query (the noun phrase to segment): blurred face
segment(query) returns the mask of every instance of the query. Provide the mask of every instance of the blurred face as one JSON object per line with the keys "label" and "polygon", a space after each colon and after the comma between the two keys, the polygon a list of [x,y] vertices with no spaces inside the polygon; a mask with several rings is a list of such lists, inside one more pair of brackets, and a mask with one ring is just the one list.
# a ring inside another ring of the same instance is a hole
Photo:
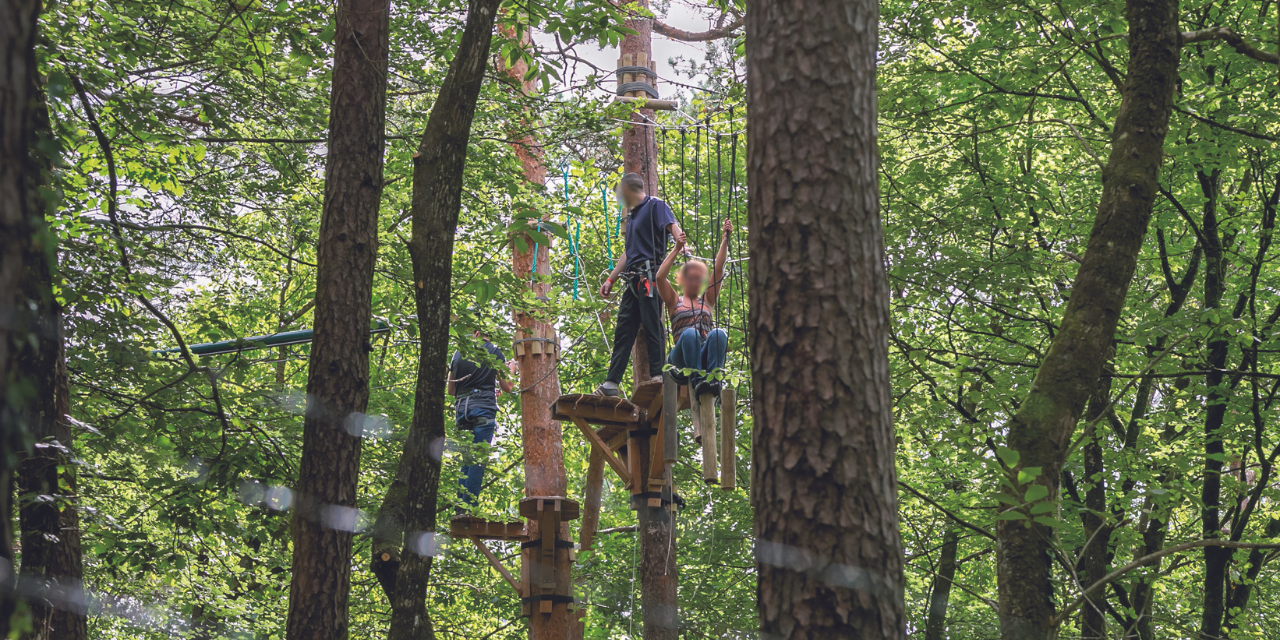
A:
{"label": "blurred face", "polygon": [[644,193],[630,189],[623,185],[619,184],[615,191],[618,201],[626,207],[631,208],[639,204],[644,198]]}
{"label": "blurred face", "polygon": [[705,286],[709,274],[707,266],[702,262],[698,260],[692,260],[684,265],[679,273],[679,283],[684,293],[689,296],[696,296],[700,294]]}

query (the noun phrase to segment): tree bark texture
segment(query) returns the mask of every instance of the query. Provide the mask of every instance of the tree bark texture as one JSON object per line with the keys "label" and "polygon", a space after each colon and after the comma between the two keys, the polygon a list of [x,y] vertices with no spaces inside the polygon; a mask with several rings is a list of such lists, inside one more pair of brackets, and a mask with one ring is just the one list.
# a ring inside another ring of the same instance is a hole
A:
{"label": "tree bark texture", "polygon": [[[1230,345],[1228,333],[1222,328],[1214,326],[1207,347],[1205,384],[1207,388],[1204,425],[1204,478],[1201,488],[1201,523],[1203,538],[1221,538],[1221,479],[1225,450],[1221,432],[1226,416],[1229,388],[1224,383],[1224,374]],[[1201,229],[1204,240],[1204,256],[1205,262],[1203,304],[1206,309],[1220,309],[1225,292],[1226,264],[1222,229],[1217,216],[1218,197],[1220,192],[1220,176],[1216,170],[1209,173],[1197,172],[1205,199]],[[1231,550],[1217,547],[1205,547],[1203,551],[1204,565],[1200,637],[1206,640],[1220,638],[1224,614],[1228,566],[1233,554]]]}
{"label": "tree bark texture", "polygon": [[[1085,545],[1080,553],[1078,570],[1081,584],[1091,585],[1102,579],[1109,571],[1110,544],[1112,528],[1103,515],[1107,513],[1106,477],[1101,438],[1097,425],[1110,401],[1111,377],[1103,374],[1097,385],[1098,389],[1090,400],[1086,416],[1087,423],[1083,446],[1085,481],[1089,485],[1085,491],[1085,509],[1083,513],[1083,524]],[[1101,640],[1107,637],[1105,605],[1105,597],[1100,592],[1081,606],[1081,632],[1084,640]]]}
{"label": "tree bark texture", "polygon": [[874,1],[792,0],[777,2],[750,0],[747,7],[748,175],[752,389],[754,418],[752,502],[755,512],[757,595],[762,639],[905,638],[903,558],[899,531],[888,352],[888,291],[882,228],[878,210],[876,68],[878,8]]}
{"label": "tree bark texture", "polygon": [[[18,370],[33,384],[34,394],[24,413],[34,442],[32,451],[18,458],[17,484],[23,558],[19,576],[22,594],[31,611],[33,629],[22,637],[31,640],[81,640],[87,638],[80,528],[75,479],[70,462],[72,437],[66,417],[71,409],[62,330],[62,311],[53,290],[56,262],[55,237],[43,232],[40,241],[29,243],[25,257],[26,271],[22,284],[25,298],[34,304],[35,314],[31,325],[36,339],[25,344],[16,354]],[[40,156],[54,144],[42,87],[34,86],[30,128],[46,150],[32,155]],[[30,193],[33,211],[43,211],[47,206],[36,187]],[[32,157],[34,175],[43,175],[39,169],[51,167],[50,157]]]}
{"label": "tree bark texture", "polygon": [[407,498],[404,509],[405,544],[396,573],[389,640],[408,640],[435,637],[425,600],[434,548],[442,454],[445,435],[445,377],[448,355],[453,245],[460,211],[467,146],[488,59],[499,0],[470,0],[463,34],[426,125],[414,163],[411,206],[412,234],[409,246],[414,273],[421,345],[412,422],[400,464],[408,466]]}
{"label": "tree bark texture", "polygon": [[[1049,500],[1056,499],[1060,473],[1076,426],[1106,360],[1150,218],[1153,200],[1158,191],[1158,173],[1179,68],[1178,0],[1126,0],[1126,16],[1130,27],[1128,71],[1114,130],[1110,158],[1103,172],[1103,191],[1082,263],[1074,280],[1060,328],[1038,370],[1033,387],[1009,425],[1008,446],[1020,454],[1011,477],[1026,467],[1042,468],[1035,481],[1049,487]],[[1055,633],[1051,559],[1052,527],[1025,520],[997,521],[997,554],[1001,635],[1004,640],[1035,640],[1052,638]]]}
{"label": "tree bark texture", "polygon": [[[560,393],[555,355],[518,355],[520,400],[526,496],[567,496],[567,476],[564,464],[562,425],[551,419],[552,408]],[[549,257],[551,246],[546,243],[539,245],[526,235],[524,251],[512,243],[512,271],[519,281],[530,283],[530,293],[534,301],[548,298],[550,283],[540,280],[550,275]],[[534,611],[530,619],[529,636],[530,640],[568,640],[579,628],[576,617],[570,614],[568,603],[553,603],[550,615]],[[546,180],[544,155],[534,134],[522,135],[511,147],[521,163],[525,179],[531,184],[543,186]],[[557,335],[553,317],[538,310],[536,303],[526,308],[513,311],[514,340]],[[524,81],[528,68],[522,60],[511,66],[504,61],[502,70],[519,88],[524,97],[536,94],[536,80]],[[572,570],[569,549],[556,548],[551,568],[555,575],[565,575],[565,580],[548,580],[561,584],[573,584],[568,577]],[[543,534],[536,519],[528,519],[526,528],[531,540],[541,539]],[[539,562],[540,550],[531,548],[521,551],[521,563]],[[572,540],[567,521],[553,534],[564,540]],[[507,37],[514,37],[514,30],[504,30]],[[536,266],[534,251],[537,245]]]}
{"label": "tree bark texture", "polygon": [[27,447],[31,411],[38,406],[39,380],[30,379],[15,355],[37,330],[38,319],[29,312],[31,300],[22,286],[28,257],[43,238],[43,209],[39,188],[43,180],[41,165],[33,156],[38,138],[32,127],[33,110],[37,105],[38,72],[35,52],[41,3],[35,0],[0,0],[0,244],[0,334],[0,487],[5,487],[0,493],[0,636],[7,636],[16,602],[12,520],[12,460]]}
{"label": "tree bark texture", "polygon": [[352,538],[356,519],[357,484],[364,418],[368,397],[368,361],[373,271],[376,257],[378,213],[382,189],[390,0],[339,0],[337,8],[324,202],[317,251],[317,277],[313,343],[310,352],[303,445],[293,522],[293,569],[286,637],[290,640],[340,640],[347,637]]}
{"label": "tree bark texture", "polygon": [[[639,109],[630,116],[632,126],[622,131],[622,148],[625,172],[637,173],[645,179],[647,193],[658,195],[656,135],[653,127],[644,125],[653,121],[654,109]],[[652,60],[652,19],[632,15],[623,25],[634,32],[625,36],[620,48],[621,54],[637,61],[641,55],[644,60]],[[634,4],[640,9],[649,9],[649,0],[639,0]],[[634,369],[642,372],[642,377],[647,378],[647,370]],[[637,344],[642,346],[643,340],[637,339]]]}
{"label": "tree bark texture", "polygon": [[939,559],[930,592],[930,598],[925,629],[925,640],[946,640],[946,616],[949,603],[949,597],[957,568],[956,564],[960,529],[948,522],[948,528],[944,536]]}

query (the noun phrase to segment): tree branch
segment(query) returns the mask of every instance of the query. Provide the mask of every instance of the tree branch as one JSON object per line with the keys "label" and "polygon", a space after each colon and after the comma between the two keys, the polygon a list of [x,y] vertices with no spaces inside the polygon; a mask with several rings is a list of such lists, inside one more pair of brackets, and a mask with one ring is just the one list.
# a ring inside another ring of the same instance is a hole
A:
{"label": "tree branch", "polygon": [[1068,618],[1078,607],[1082,605],[1093,592],[1133,570],[1152,563],[1164,557],[1197,548],[1208,547],[1217,547],[1237,549],[1280,549],[1280,543],[1256,543],[1242,542],[1218,539],[1205,539],[1173,546],[1139,558],[1124,566],[1112,571],[1083,591],[1080,596],[1065,609],[1056,615],[1053,620],[1054,624],[1060,624]]}
{"label": "tree branch", "polygon": [[970,523],[921,493],[903,481],[899,480],[898,484],[904,489],[937,509],[949,517],[958,524],[992,540],[996,539],[994,535],[976,525]]}
{"label": "tree branch", "polygon": [[654,32],[669,38],[685,42],[703,42],[732,36],[735,31],[743,26],[745,20],[744,16],[740,16],[726,26],[701,32],[690,32],[673,27],[655,19],[652,26]]}
{"label": "tree branch", "polygon": [[1214,27],[1201,30],[1182,33],[1182,40],[1184,44],[1222,40],[1232,47],[1239,53],[1247,57],[1266,63],[1280,65],[1280,54],[1266,52],[1250,45],[1241,35],[1225,27]]}

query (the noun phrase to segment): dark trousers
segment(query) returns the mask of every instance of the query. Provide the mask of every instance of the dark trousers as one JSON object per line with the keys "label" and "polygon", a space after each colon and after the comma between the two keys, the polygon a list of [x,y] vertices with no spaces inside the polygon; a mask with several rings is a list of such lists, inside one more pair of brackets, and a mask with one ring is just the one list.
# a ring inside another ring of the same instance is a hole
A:
{"label": "dark trousers", "polygon": [[665,350],[664,341],[665,337],[661,322],[663,304],[655,289],[653,297],[645,296],[644,285],[638,278],[626,285],[622,294],[616,322],[613,348],[606,380],[618,383],[622,381],[639,329],[644,328],[650,375],[656,377],[662,374]]}
{"label": "dark trousers", "polygon": [[[459,429],[472,431],[473,444],[491,444],[494,436],[496,424],[496,409],[484,405],[475,406],[464,398],[456,409],[456,424]],[[485,470],[483,460],[477,461],[469,447],[463,457],[462,476],[459,483],[463,490],[458,492],[458,498],[474,507],[479,496]]]}

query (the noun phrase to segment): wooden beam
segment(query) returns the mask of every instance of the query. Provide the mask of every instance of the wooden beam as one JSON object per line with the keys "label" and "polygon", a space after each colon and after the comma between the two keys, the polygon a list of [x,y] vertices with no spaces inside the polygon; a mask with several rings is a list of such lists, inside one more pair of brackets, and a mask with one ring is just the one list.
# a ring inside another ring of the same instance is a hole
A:
{"label": "wooden beam", "polygon": [[736,390],[727,386],[721,390],[721,457],[720,482],[722,490],[733,490],[736,486],[736,419],[737,401]]}
{"label": "wooden beam", "polygon": [[637,104],[638,108],[645,108],[657,110],[671,110],[673,111],[678,109],[678,102],[674,100],[656,99],[644,97],[618,96],[614,98],[614,102],[621,103],[632,103]]}
{"label": "wooden beam", "polygon": [[572,415],[571,419],[592,445],[594,450],[600,451],[605,460],[628,486],[631,484],[631,474],[627,468],[613,453],[592,427],[578,417]]}
{"label": "wooden beam", "polygon": [[495,569],[497,569],[505,580],[516,592],[519,597],[524,597],[517,581],[509,571],[484,543],[477,537],[471,535],[470,539],[478,549]]}
{"label": "wooden beam", "polygon": [[663,433],[664,437],[662,442],[664,463],[676,463],[678,456],[678,402],[680,385],[675,381],[670,372],[665,372],[664,376],[663,405],[661,417],[664,429]]}

